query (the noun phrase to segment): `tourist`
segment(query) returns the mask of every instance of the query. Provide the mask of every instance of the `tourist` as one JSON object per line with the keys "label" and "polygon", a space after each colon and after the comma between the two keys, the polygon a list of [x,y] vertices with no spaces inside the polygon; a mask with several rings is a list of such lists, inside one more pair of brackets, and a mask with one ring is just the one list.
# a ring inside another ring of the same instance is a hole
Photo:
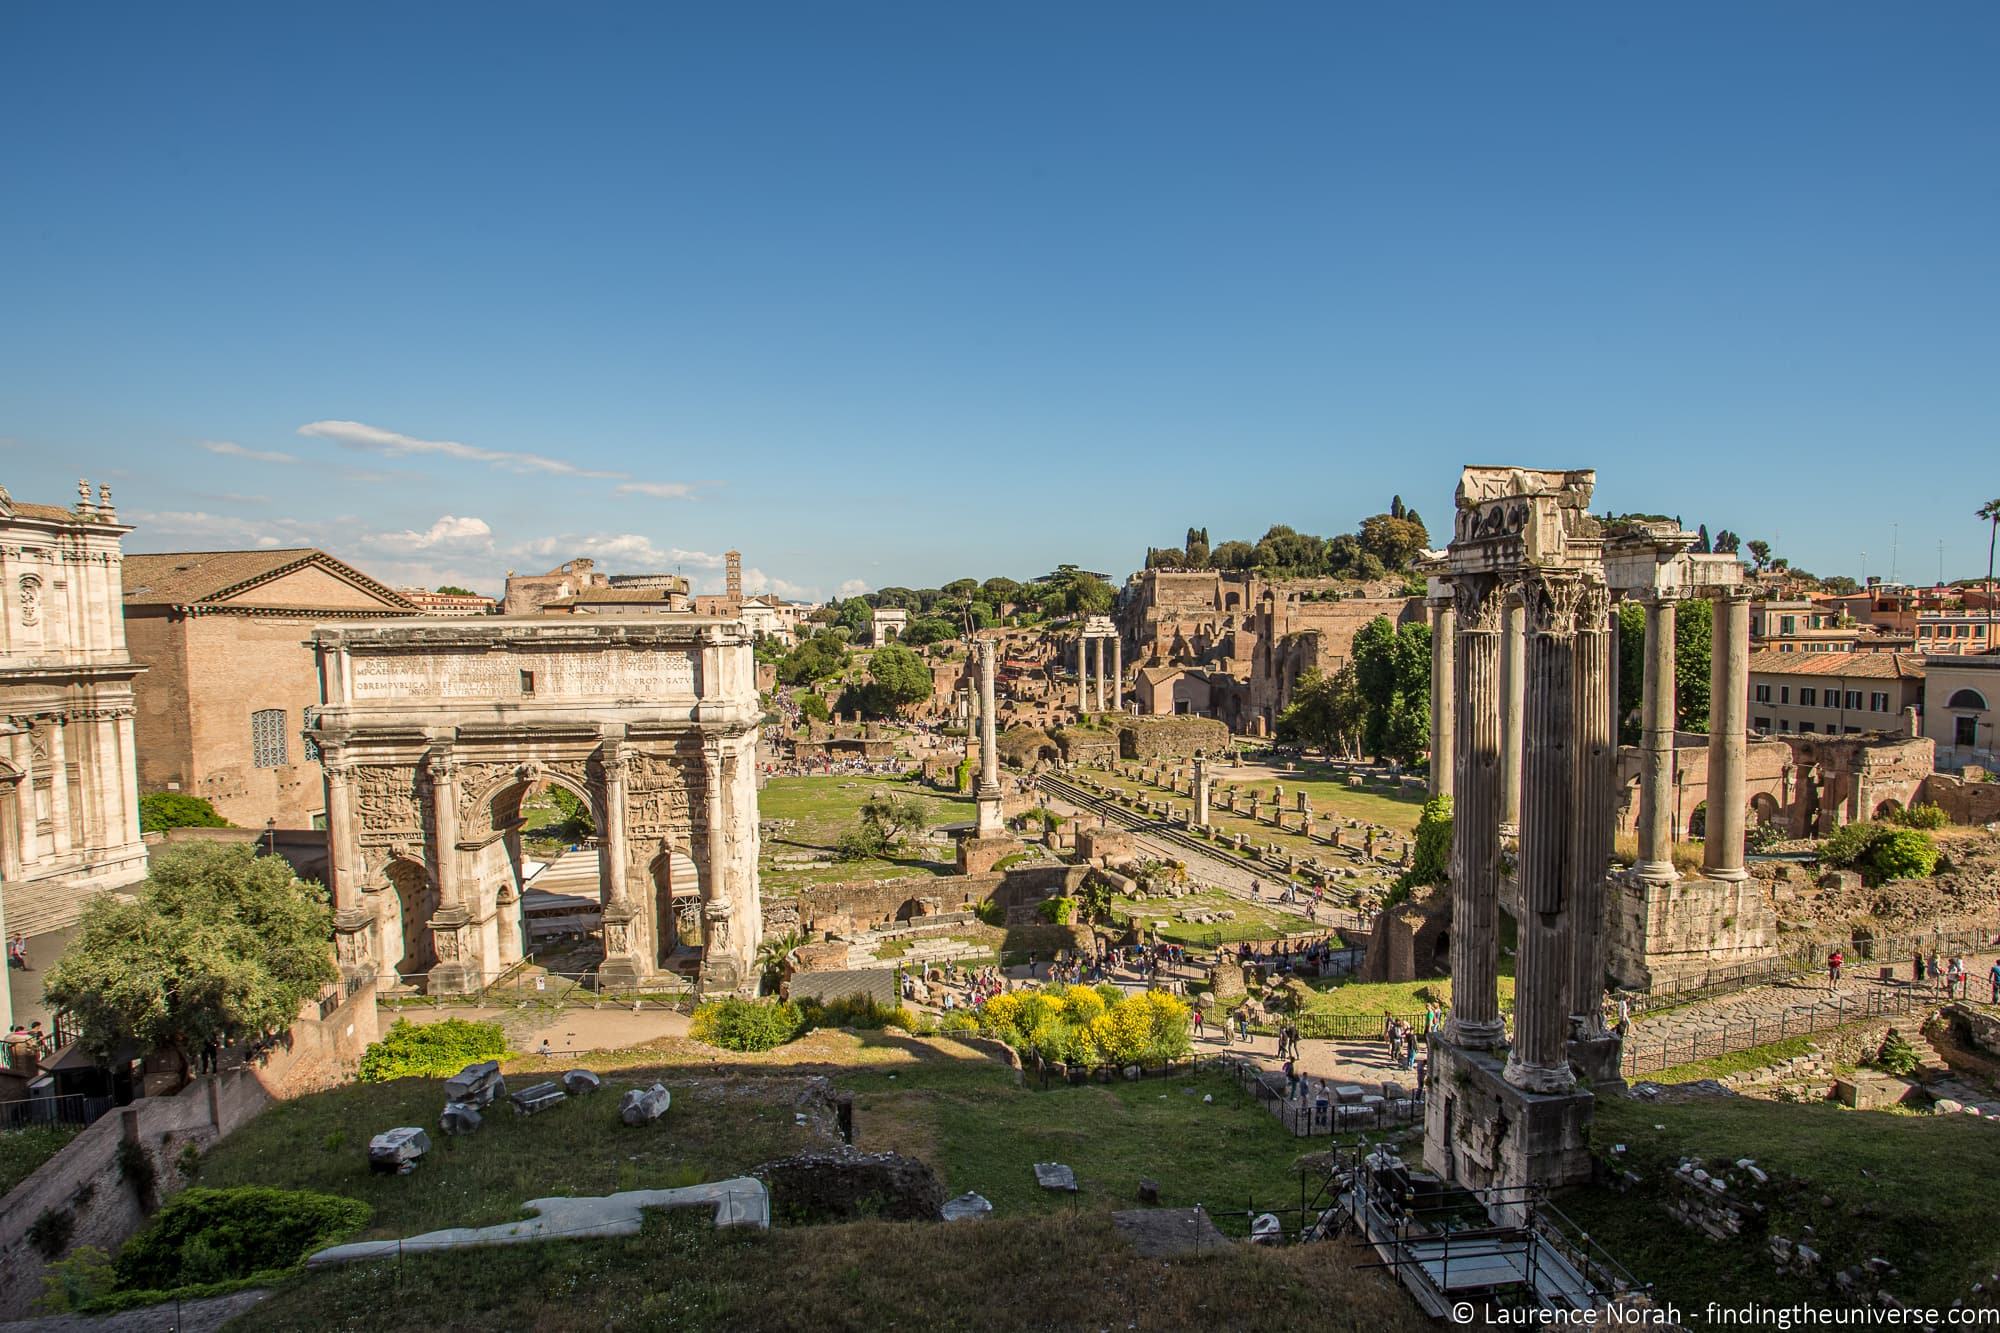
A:
{"label": "tourist", "polygon": [[1204,1016],[1201,1008],[1192,1009],[1191,1018],[1194,1040],[1199,1041],[1203,1035]]}
{"label": "tourist", "polygon": [[1924,980],[1925,968],[1925,958],[1922,950],[1919,948],[1914,951],[1912,961],[1912,985],[1919,984]]}
{"label": "tourist", "polygon": [[[1287,1081],[1286,1100],[1290,1101],[1297,1096],[1299,1080],[1294,1061],[1287,1059],[1283,1065],[1283,1072]],[[2000,977],[2000,965],[1996,965],[1996,977]],[[2000,986],[2000,981],[1995,983]]]}
{"label": "tourist", "polygon": [[2000,1005],[2000,959],[1996,959],[1989,972],[1990,995],[1989,1000],[1990,1004]]}
{"label": "tourist", "polygon": [[1927,965],[1927,979],[1932,988],[1935,988],[1941,976],[1941,971],[1938,952],[1934,947],[1928,956]]}
{"label": "tourist", "polygon": [[1629,1036],[1631,1025],[1631,1011],[1629,998],[1620,995],[1617,1004],[1617,1012],[1616,1031],[1621,1039]]}
{"label": "tourist", "polygon": [[23,934],[16,932],[7,941],[7,961],[10,968],[29,971],[27,959],[27,941]]}
{"label": "tourist", "polygon": [[1840,982],[1844,959],[1841,950],[1835,949],[1828,954],[1827,961],[1827,969],[1830,988],[1837,988]]}
{"label": "tourist", "polygon": [[1955,953],[1949,960],[1945,974],[1946,985],[1945,992],[1946,998],[1954,998],[1965,984],[1966,969],[1961,955]]}
{"label": "tourist", "polygon": [[545,1036],[541,1041],[538,1048],[538,1054],[541,1058],[546,1059],[552,1058],[554,1051],[549,1039]]}

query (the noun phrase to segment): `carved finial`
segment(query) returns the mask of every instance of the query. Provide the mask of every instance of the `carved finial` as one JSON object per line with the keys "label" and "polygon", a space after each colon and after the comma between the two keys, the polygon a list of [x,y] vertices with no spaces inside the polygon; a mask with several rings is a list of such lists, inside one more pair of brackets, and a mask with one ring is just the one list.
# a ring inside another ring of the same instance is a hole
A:
{"label": "carved finial", "polygon": [[78,478],[77,489],[79,498],[77,503],[75,512],[81,516],[89,517],[93,512],[90,486],[86,479]]}
{"label": "carved finial", "polygon": [[101,517],[107,520],[115,519],[115,509],[112,503],[112,496],[111,489],[108,484],[100,484],[98,491],[98,503]]}

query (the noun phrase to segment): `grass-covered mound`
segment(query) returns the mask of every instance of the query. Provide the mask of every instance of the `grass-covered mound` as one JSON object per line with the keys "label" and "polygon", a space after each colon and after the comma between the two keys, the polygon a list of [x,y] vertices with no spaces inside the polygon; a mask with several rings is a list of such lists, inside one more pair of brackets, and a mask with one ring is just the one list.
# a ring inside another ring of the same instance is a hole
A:
{"label": "grass-covered mound", "polygon": [[240,1186],[232,1189],[190,1188],[175,1196],[155,1217],[150,1225],[127,1243],[115,1259],[119,1288],[165,1290],[181,1286],[220,1283],[288,1270],[300,1264],[306,1256],[367,1224],[369,1205],[353,1199],[310,1192]]}

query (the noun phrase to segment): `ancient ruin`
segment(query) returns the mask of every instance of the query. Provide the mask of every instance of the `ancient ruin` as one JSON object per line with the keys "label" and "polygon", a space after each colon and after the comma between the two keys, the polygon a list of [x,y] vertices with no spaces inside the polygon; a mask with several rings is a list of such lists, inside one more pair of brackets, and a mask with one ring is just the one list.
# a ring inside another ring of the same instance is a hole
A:
{"label": "ancient ruin", "polygon": [[399,975],[436,993],[475,990],[522,958],[522,800],[540,783],[562,786],[587,804],[597,829],[603,932],[599,986],[630,989],[672,970],[696,966],[703,991],[754,989],[761,920],[757,881],[758,830],[754,756],[761,714],[753,682],[750,634],[737,622],[698,618],[676,620],[460,618],[322,628],[313,635],[324,697],[315,732],[325,771],[332,880],[340,961],[349,976],[393,986]]}
{"label": "ancient ruin", "polygon": [[[1475,1186],[1557,1186],[1588,1178],[1591,1094],[1577,1083],[1616,1080],[1619,1044],[1602,1022],[1606,911],[1616,794],[1614,597],[1637,597],[1647,606],[1641,845],[1629,892],[1662,893],[1676,881],[1667,811],[1672,756],[1673,606],[1683,596],[1715,597],[1714,722],[1708,748],[1710,806],[1704,879],[1724,891],[1744,880],[1747,613],[1738,561],[1689,553],[1696,537],[1669,523],[1605,523],[1589,515],[1594,472],[1468,467],[1458,488],[1455,538],[1429,568],[1435,651],[1451,661],[1435,678],[1434,758],[1438,788],[1455,796],[1449,936],[1454,1012],[1431,1044],[1425,1164],[1451,1179]],[[1511,879],[1519,926],[1513,1039],[1509,1045],[1498,1002],[1498,920],[1503,879]]]}
{"label": "ancient ruin", "polygon": [[[1080,713],[1123,711],[1123,689],[1122,636],[1109,616],[1093,615],[1086,618],[1077,636],[1077,708]],[[1106,680],[1107,655],[1110,685],[1107,695]]]}

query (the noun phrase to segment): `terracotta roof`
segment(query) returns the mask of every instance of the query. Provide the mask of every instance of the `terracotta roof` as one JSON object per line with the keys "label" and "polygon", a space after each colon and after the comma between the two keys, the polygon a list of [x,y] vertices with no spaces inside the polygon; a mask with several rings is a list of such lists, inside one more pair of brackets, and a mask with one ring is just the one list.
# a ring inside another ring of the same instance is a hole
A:
{"label": "terracotta roof", "polygon": [[86,521],[73,511],[59,506],[14,501],[7,506],[14,516],[54,522],[76,524]]}
{"label": "terracotta roof", "polygon": [[301,567],[317,563],[384,600],[388,609],[417,609],[406,598],[317,548],[276,548],[259,550],[126,554],[123,559],[123,602],[132,605],[192,605],[219,601]]}
{"label": "terracotta roof", "polygon": [[1830,677],[1846,679],[1880,679],[1923,680],[1925,673],[1922,656],[1883,652],[1834,653],[1809,653],[1761,650],[1751,653],[1748,668],[1751,673]]}

